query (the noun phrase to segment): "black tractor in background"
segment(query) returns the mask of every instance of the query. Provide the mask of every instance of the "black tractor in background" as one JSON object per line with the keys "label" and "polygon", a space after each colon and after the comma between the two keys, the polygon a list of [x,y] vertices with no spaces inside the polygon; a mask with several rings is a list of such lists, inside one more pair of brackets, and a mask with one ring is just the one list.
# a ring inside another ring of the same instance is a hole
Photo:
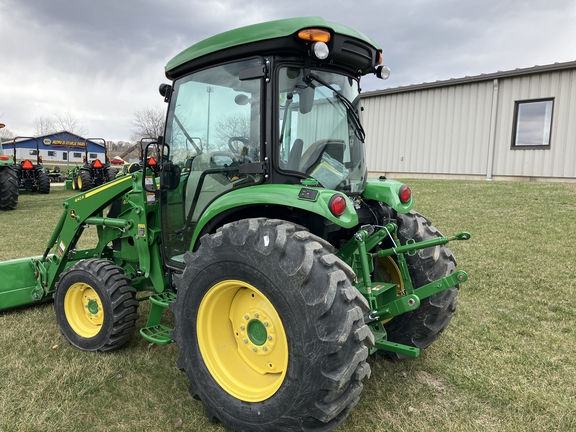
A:
{"label": "black tractor in background", "polygon": [[[13,168],[17,175],[19,188],[32,192],[38,192],[42,194],[48,194],[50,191],[50,180],[48,174],[46,173],[42,164],[42,158],[40,154],[38,138],[32,137],[19,137],[14,138],[13,142],[14,152],[14,163]],[[30,154],[36,156],[36,164],[29,158],[22,159],[19,164],[17,161],[17,150],[16,143],[18,139],[28,139],[35,140],[36,144],[35,154]]]}
{"label": "black tractor in background", "polygon": [[[95,187],[112,180],[116,177],[117,172],[118,171],[111,167],[107,150],[106,140],[102,138],[87,138],[85,141],[85,149],[84,164],[76,169],[72,174],[72,185],[73,189],[77,189],[83,192],[87,191]],[[104,152],[104,163],[98,157],[91,161],[89,157],[88,146],[88,141],[94,141],[98,140],[103,142]]]}

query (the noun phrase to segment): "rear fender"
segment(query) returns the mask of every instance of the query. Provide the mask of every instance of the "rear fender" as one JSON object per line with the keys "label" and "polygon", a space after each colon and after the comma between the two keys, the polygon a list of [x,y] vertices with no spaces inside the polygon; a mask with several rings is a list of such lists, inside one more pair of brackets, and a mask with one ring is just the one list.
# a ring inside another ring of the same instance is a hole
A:
{"label": "rear fender", "polygon": [[413,208],[413,201],[412,197],[407,203],[402,203],[399,196],[401,188],[405,184],[395,180],[385,179],[368,179],[365,188],[363,195],[364,198],[385,203],[399,213],[406,214]]}
{"label": "rear fender", "polygon": [[[305,211],[317,214],[344,228],[351,228],[359,224],[358,216],[351,200],[342,193],[330,190],[299,185],[277,185],[270,184],[247,187],[229,192],[215,199],[205,210],[200,217],[192,239],[191,250],[193,249],[199,235],[203,229],[214,217],[227,210],[253,205],[275,205],[301,209]],[[329,209],[329,201],[335,195],[341,195],[346,199],[347,205],[343,214],[338,217],[333,215]]]}

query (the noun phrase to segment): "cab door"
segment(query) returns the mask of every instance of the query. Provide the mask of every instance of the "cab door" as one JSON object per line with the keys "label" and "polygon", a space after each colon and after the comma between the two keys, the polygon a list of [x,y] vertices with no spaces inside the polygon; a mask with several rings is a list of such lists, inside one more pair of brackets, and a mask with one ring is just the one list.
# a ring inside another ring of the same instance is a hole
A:
{"label": "cab door", "polygon": [[170,157],[172,164],[180,167],[180,184],[178,188],[162,191],[162,203],[163,247],[167,265],[182,268],[184,252],[193,248],[191,242],[199,220],[205,210],[215,199],[238,188],[252,185],[262,181],[261,170],[262,130],[261,123],[262,79],[258,77],[246,79],[242,76],[243,71],[250,70],[263,63],[261,59],[249,59],[217,66],[187,75],[174,83],[166,126],[165,142],[170,146]]}

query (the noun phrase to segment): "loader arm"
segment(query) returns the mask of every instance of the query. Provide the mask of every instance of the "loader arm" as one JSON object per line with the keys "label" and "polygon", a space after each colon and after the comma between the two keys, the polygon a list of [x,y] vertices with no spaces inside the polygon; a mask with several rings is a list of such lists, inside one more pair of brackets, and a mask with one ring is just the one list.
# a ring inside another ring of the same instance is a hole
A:
{"label": "loader arm", "polygon": [[[89,227],[92,219],[97,217],[101,219],[100,223],[104,226],[113,227],[118,229],[127,228],[130,222],[116,219],[102,217],[104,209],[130,190],[133,184],[131,176],[126,176],[115,181],[73,197],[63,203],[64,210],[57,226],[49,240],[41,262],[50,263],[47,269],[46,280],[42,283],[48,292],[53,291],[57,276],[72,262],[76,261],[80,258],[76,247],[77,243],[85,229]],[[49,253],[56,245],[56,249],[50,261],[45,261]],[[80,255],[84,254],[84,258],[89,258],[93,255],[88,251],[80,251]]]}
{"label": "loader arm", "polygon": [[[0,289],[0,310],[38,302],[49,299],[54,291],[60,274],[69,266],[82,259],[91,258],[106,258],[121,266],[138,289],[150,289],[162,292],[167,284],[162,268],[162,263],[159,250],[160,234],[158,215],[158,206],[154,192],[146,191],[143,187],[143,173],[139,171],[105,184],[101,186],[70,198],[63,203],[64,210],[42,256],[13,260],[0,263],[0,280],[7,281]],[[97,226],[98,240],[94,247],[78,250],[77,245],[84,231],[92,226]],[[109,208],[106,217],[103,213]]]}

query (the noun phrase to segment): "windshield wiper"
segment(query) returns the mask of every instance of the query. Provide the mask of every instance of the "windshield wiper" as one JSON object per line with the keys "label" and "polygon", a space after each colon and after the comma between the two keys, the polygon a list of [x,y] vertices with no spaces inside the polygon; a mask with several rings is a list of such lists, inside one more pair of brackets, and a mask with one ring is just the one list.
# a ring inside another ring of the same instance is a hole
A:
{"label": "windshield wiper", "polygon": [[309,82],[313,80],[323,85],[333,91],[335,95],[342,103],[345,107],[354,124],[355,128],[355,134],[363,143],[365,140],[365,132],[362,125],[357,111],[352,103],[338,90],[314,73],[310,73],[306,76],[305,81]]}

